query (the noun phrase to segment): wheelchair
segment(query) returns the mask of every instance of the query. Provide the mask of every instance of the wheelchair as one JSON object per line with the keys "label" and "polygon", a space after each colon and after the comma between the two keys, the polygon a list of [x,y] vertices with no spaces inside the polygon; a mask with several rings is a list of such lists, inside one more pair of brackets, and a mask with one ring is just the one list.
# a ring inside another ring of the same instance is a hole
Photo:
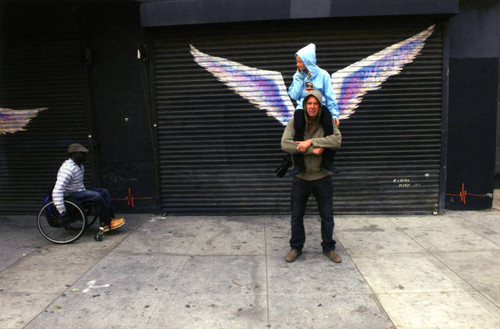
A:
{"label": "wheelchair", "polygon": [[[77,200],[69,198],[65,198],[66,216],[62,218],[56,208],[50,194],[48,194],[44,199],[42,208],[39,210],[37,218],[37,227],[41,234],[48,240],[57,244],[65,244],[73,242],[80,238],[84,233],[87,227],[90,227],[98,218],[94,211],[94,206],[98,204],[95,202],[82,203]],[[104,232],[104,227],[100,226],[98,233],[93,237],[97,241],[102,241],[102,236]]]}

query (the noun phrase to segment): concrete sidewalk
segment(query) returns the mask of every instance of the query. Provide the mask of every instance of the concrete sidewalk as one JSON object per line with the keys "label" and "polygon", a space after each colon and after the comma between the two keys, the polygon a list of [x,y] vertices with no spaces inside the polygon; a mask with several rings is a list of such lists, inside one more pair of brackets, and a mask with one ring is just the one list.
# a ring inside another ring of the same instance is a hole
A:
{"label": "concrete sidewalk", "polygon": [[158,217],[147,215],[126,215],[127,225],[106,235],[101,243],[93,240],[94,228],[74,244],[64,245],[48,244],[37,231],[34,217],[0,216],[0,328],[291,328],[355,328],[359,329],[414,328],[500,328],[500,212],[492,211],[450,212],[437,216],[336,216],[337,251],[344,260],[341,264],[333,264],[321,253],[319,221],[312,216],[306,219],[307,240],[304,254],[294,263],[285,263],[284,257],[288,251],[289,216],[255,217]]}

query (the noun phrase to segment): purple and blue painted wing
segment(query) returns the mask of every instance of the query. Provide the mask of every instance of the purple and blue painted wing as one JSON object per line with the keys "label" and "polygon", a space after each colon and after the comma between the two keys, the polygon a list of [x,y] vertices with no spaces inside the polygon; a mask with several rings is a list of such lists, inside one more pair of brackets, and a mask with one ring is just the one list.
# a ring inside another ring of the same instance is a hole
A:
{"label": "purple and blue painted wing", "polygon": [[433,32],[435,25],[432,25],[424,31],[405,40],[382,50],[364,59],[352,64],[347,67],[332,74],[332,82],[340,112],[340,119],[348,119],[354,112],[366,93],[380,88],[382,83],[386,81],[390,76],[400,73],[404,65],[412,62],[422,49],[425,41]]}
{"label": "purple and blue painted wing", "polygon": [[0,108],[0,134],[13,133],[25,130],[24,128],[33,118],[37,116],[39,112],[48,109],[46,108],[40,108],[25,110],[14,110],[6,108]]}
{"label": "purple and blue painted wing", "polygon": [[266,111],[267,115],[275,118],[284,126],[293,117],[294,107],[288,95],[282,75],[278,72],[258,69],[246,66],[236,62],[219,57],[211,56],[201,52],[190,44],[191,49],[190,52],[198,64],[212,74],[229,88],[258,108]]}

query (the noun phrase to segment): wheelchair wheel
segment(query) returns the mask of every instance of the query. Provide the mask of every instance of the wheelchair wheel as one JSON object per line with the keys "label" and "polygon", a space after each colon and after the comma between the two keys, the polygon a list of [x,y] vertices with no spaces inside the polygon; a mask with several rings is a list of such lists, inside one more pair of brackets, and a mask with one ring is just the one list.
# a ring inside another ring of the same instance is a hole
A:
{"label": "wheelchair wheel", "polygon": [[66,199],[64,202],[67,216],[62,220],[52,200],[42,207],[38,214],[37,221],[37,225],[40,232],[46,239],[54,243],[61,244],[71,243],[79,238],[84,232],[86,225],[86,216],[80,207],[75,203]]}

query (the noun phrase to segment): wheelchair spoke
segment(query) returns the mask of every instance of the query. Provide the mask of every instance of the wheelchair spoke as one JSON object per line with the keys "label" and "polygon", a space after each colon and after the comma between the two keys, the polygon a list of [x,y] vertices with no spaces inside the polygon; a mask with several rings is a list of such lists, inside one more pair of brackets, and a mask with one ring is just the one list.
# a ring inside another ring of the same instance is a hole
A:
{"label": "wheelchair spoke", "polygon": [[78,239],[84,232],[86,224],[86,218],[81,208],[75,203],[71,201],[65,201],[65,204],[67,212],[71,218],[63,222],[60,221],[58,213],[52,201],[43,206],[38,215],[37,221],[38,229],[45,238],[52,242],[60,244],[69,243]]}

